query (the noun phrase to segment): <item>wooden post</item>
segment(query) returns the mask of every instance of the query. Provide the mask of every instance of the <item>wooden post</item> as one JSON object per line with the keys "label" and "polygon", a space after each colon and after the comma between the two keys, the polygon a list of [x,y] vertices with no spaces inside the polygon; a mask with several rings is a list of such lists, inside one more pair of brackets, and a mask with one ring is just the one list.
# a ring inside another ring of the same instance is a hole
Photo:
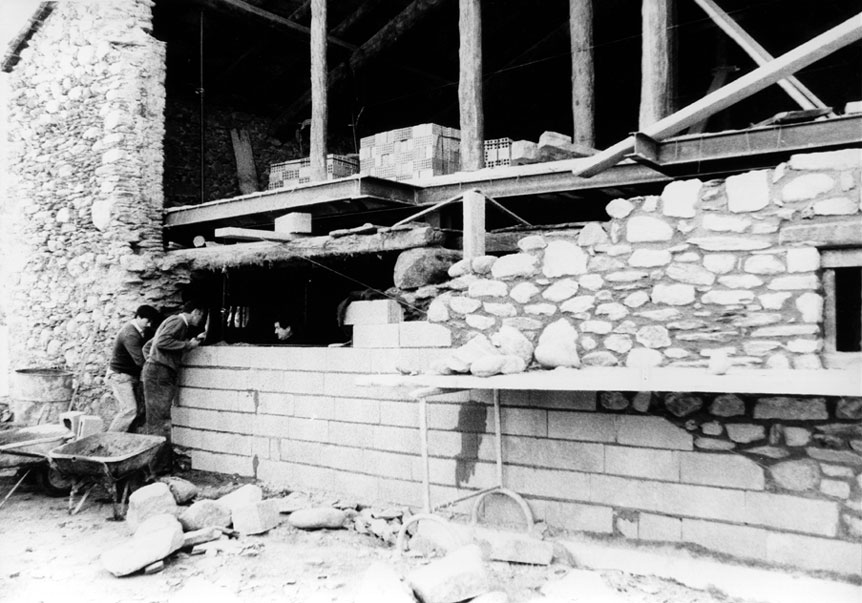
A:
{"label": "wooden post", "polygon": [[462,170],[470,171],[484,168],[484,122],[482,104],[482,53],[481,0],[459,0],[459,30],[460,36],[459,59],[460,63],[459,84],[460,126],[461,134],[460,149]]}
{"label": "wooden post", "polygon": [[642,0],[642,56],[641,91],[639,121],[639,129],[642,130],[671,113],[671,47],[669,27],[671,23],[672,5],[673,0]]}
{"label": "wooden post", "polygon": [[327,153],[327,120],[328,110],[327,87],[327,42],[326,38],[327,20],[327,9],[326,0],[312,0],[311,7],[312,12],[310,45],[311,67],[312,113],[310,135],[310,157],[311,181],[322,181],[327,179],[326,157]]}
{"label": "wooden post", "polygon": [[573,142],[580,145],[595,147],[594,120],[594,76],[593,53],[593,0],[569,0],[569,27],[570,31],[573,127]]}
{"label": "wooden post", "polygon": [[259,190],[256,168],[254,161],[251,140],[248,131],[244,129],[231,129],[230,134],[237,167],[237,174],[240,193],[244,195],[252,193]]}
{"label": "wooden post", "polygon": [[466,191],[463,196],[463,259],[470,259],[485,255],[485,198],[479,191]]}

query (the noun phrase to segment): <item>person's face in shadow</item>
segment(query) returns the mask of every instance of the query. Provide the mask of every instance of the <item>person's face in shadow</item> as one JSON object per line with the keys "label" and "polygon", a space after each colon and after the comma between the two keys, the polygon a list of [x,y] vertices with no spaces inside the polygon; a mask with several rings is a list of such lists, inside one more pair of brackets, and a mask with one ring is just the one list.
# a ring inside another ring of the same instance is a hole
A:
{"label": "person's face in shadow", "polygon": [[292,334],[292,330],[289,325],[282,327],[281,323],[277,321],[274,324],[274,332],[276,336],[279,341],[285,341],[290,338]]}

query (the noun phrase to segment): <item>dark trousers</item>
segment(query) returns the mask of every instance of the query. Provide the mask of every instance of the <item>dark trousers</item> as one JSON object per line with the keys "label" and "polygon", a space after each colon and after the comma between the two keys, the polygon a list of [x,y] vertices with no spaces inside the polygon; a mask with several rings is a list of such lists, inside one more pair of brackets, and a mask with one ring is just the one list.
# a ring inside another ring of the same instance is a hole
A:
{"label": "dark trousers", "polygon": [[169,444],[171,436],[171,407],[178,390],[178,372],[164,365],[149,361],[144,364],[141,377],[143,384],[146,413],[146,434],[164,436]]}

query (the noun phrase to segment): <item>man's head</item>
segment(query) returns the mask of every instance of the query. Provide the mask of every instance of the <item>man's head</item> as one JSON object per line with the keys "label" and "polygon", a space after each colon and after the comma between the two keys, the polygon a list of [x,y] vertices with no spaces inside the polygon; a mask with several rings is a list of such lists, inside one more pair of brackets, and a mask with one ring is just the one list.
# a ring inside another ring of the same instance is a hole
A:
{"label": "man's head", "polygon": [[279,317],[274,324],[274,332],[276,336],[279,341],[284,341],[288,339],[292,336],[292,329],[287,319],[283,317]]}
{"label": "man's head", "polygon": [[136,323],[139,329],[144,329],[154,327],[159,323],[161,316],[159,312],[154,307],[147,305],[142,305],[137,308],[133,319]]}
{"label": "man's head", "polygon": [[195,300],[189,300],[183,304],[183,313],[186,314],[190,324],[194,326],[199,326],[204,320],[206,313],[206,309],[202,302]]}

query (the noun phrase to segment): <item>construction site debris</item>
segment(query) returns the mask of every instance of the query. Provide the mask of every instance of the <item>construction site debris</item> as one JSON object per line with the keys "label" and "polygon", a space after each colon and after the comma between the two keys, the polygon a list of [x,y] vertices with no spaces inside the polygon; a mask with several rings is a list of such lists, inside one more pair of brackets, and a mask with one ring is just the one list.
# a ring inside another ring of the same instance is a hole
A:
{"label": "construction site debris", "polygon": [[407,581],[423,603],[455,603],[471,599],[491,591],[489,575],[482,558],[481,549],[476,545],[468,545],[452,552],[441,559],[433,561],[426,566],[415,569],[407,575]]}
{"label": "construction site debris", "polygon": [[347,514],[341,510],[329,507],[315,507],[295,511],[289,515],[288,521],[293,527],[306,530],[327,529],[340,529],[344,527],[347,519]]}
{"label": "construction site debris", "polygon": [[181,505],[193,500],[197,495],[199,490],[194,484],[184,479],[172,476],[168,476],[160,479],[161,482],[167,484],[177,504]]}
{"label": "construction site debris", "polygon": [[187,531],[193,531],[211,527],[229,527],[231,523],[231,510],[219,501],[205,499],[196,501],[190,506],[182,510],[179,515],[179,520],[183,527]]}
{"label": "construction site debris", "polygon": [[220,498],[216,501],[233,512],[235,508],[258,502],[262,500],[263,496],[263,491],[259,486],[251,484],[247,484]]}
{"label": "construction site debris", "polygon": [[102,565],[115,576],[126,576],[165,558],[183,545],[183,534],[181,525],[172,514],[161,514],[152,516],[141,523],[132,538],[121,544],[104,552],[101,557]]}
{"label": "construction site debris", "polygon": [[173,494],[167,484],[161,482],[157,482],[138,489],[130,495],[126,520],[131,530],[135,530],[146,520],[151,517],[162,514],[177,515],[179,510]]}
{"label": "construction site debris", "polygon": [[217,528],[211,527],[185,532],[183,536],[183,543],[182,548],[188,548],[211,541],[220,539],[222,536],[222,532]]}
{"label": "construction site debris", "polygon": [[241,534],[247,535],[264,533],[276,527],[282,522],[279,513],[279,503],[273,499],[269,499],[246,505],[235,507],[232,512],[232,517],[233,527]]}

